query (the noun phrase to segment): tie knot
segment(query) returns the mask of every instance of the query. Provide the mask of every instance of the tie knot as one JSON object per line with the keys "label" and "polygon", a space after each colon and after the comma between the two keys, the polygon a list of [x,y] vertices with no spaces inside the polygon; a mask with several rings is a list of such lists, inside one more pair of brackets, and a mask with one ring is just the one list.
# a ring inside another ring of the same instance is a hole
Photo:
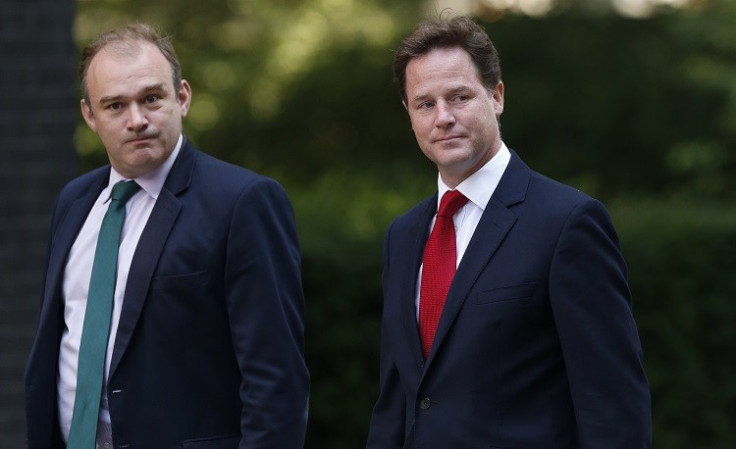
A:
{"label": "tie knot", "polygon": [[456,212],[464,205],[467,203],[468,199],[460,192],[456,190],[449,190],[442,197],[437,215],[445,217],[453,217]]}
{"label": "tie knot", "polygon": [[118,181],[113,187],[111,195],[112,199],[120,202],[121,204],[125,204],[141,187],[134,181]]}

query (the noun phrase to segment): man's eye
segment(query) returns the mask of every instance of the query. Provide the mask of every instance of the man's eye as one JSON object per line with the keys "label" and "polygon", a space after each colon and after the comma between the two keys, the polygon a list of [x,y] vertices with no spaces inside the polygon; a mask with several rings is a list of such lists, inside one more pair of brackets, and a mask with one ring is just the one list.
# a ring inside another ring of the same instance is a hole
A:
{"label": "man's eye", "polygon": [[152,104],[156,102],[159,98],[157,95],[149,95],[145,97],[144,101],[148,104]]}
{"label": "man's eye", "polygon": [[423,109],[425,110],[429,109],[434,106],[434,103],[428,102],[423,102],[425,103],[421,103],[418,107],[419,109]]}
{"label": "man's eye", "polygon": [[109,109],[114,110],[116,111],[121,109],[122,105],[122,104],[118,102],[115,102],[108,105],[108,107]]}

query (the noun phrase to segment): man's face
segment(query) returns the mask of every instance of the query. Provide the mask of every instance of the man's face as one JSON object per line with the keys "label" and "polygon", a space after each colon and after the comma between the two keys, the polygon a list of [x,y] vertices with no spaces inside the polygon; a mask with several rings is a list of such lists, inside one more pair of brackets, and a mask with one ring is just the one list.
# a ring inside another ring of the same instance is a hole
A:
{"label": "man's face", "polygon": [[411,59],[406,68],[406,107],[409,113],[412,127],[419,145],[424,154],[436,164],[443,180],[452,189],[480,168],[495,155],[500,147],[500,137],[498,118],[503,110],[503,83],[499,82],[493,91],[489,92],[484,86],[469,54],[459,47],[435,49],[421,56]]}
{"label": "man's face", "polygon": [[107,152],[111,165],[126,178],[138,177],[160,166],[170,155],[176,144],[182,129],[182,117],[186,116],[191,101],[191,90],[187,82],[183,80],[180,90],[174,89],[171,65],[153,44],[141,41],[126,46],[124,52],[114,43],[110,44],[93,57],[87,72],[87,88],[89,96],[89,105],[85,100],[81,101],[82,115],[91,129],[98,134]]}

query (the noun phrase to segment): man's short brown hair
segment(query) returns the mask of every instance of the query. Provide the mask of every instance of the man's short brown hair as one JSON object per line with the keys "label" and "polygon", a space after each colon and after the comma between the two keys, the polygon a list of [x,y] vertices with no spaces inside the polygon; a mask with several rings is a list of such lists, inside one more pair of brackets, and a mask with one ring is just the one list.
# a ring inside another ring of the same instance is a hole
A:
{"label": "man's short brown hair", "polygon": [[173,84],[176,92],[180,89],[182,78],[181,66],[169,36],[162,35],[157,29],[150,25],[142,23],[135,23],[100,34],[97,38],[82,50],[80,66],[80,87],[83,99],[89,104],[90,100],[86,80],[87,73],[91,62],[95,55],[110,44],[115,45],[118,51],[137,51],[137,47],[130,47],[144,41],[150,43],[157,47],[170,64],[172,70]]}
{"label": "man's short brown hair", "polygon": [[406,67],[411,59],[429,53],[432,49],[457,47],[464,50],[470,55],[483,83],[487,89],[493,90],[501,79],[500,61],[497,51],[485,30],[468,17],[459,16],[449,19],[442,19],[434,21],[424,21],[418,24],[413,30],[400,44],[394,59],[394,73],[399,87],[402,100],[406,103]]}

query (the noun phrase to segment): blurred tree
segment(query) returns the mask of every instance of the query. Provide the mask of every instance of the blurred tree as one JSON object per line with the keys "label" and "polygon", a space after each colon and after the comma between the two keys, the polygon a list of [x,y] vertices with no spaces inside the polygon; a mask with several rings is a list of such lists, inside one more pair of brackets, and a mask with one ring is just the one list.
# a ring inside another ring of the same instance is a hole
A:
{"label": "blurred tree", "polygon": [[[346,165],[359,167],[375,153],[391,153],[387,146],[396,140],[396,122],[407,123],[391,84],[391,49],[398,38],[417,17],[416,1],[400,2],[348,0],[261,1],[255,0],[232,0],[203,3],[195,0],[179,0],[156,4],[140,0],[99,2],[80,1],[76,28],[79,45],[90,41],[98,32],[135,20],[152,22],[174,35],[184,74],[194,88],[193,105],[184,131],[202,147],[228,160],[273,174],[282,174],[287,183],[307,184],[324,171]],[[77,139],[80,149],[92,166],[105,159],[96,139],[80,122]],[[405,143],[411,143],[407,126],[403,131]]]}
{"label": "blurred tree", "polygon": [[[478,10],[484,18],[497,20],[485,24],[501,52],[508,106],[502,119],[506,141],[543,172],[576,185],[604,199],[623,194],[677,194],[731,197],[734,191],[735,156],[732,149],[736,139],[736,52],[730,44],[736,32],[734,2],[714,0],[697,2],[680,13],[663,14],[646,20],[623,19],[614,15],[588,14],[581,0],[561,5],[542,20]],[[76,24],[78,42],[88,42],[97,32],[135,19],[155,22],[174,35],[186,77],[194,87],[194,102],[185,130],[200,146],[223,158],[278,177],[286,184],[306,188],[325,173],[352,171],[382,174],[387,166],[423,165],[393,84],[391,70],[392,49],[420,15],[418,2],[339,0],[275,1],[233,0],[204,3],[184,0],[153,5],[140,0],[96,2],[82,1]],[[96,139],[80,121],[77,136],[79,150],[91,166],[105,159]]]}
{"label": "blurred tree", "polygon": [[736,319],[736,279],[733,275],[736,269],[736,208],[693,202],[643,200],[639,201],[615,202],[611,213],[616,217],[630,271],[630,283],[644,354],[645,365],[652,390],[655,449],[724,449],[736,447],[736,330],[733,324]]}
{"label": "blurred tree", "polygon": [[[718,359],[717,351],[732,347],[720,340],[732,336],[719,318],[733,316],[735,305],[725,299],[734,287],[725,277],[708,277],[705,261],[717,258],[728,271],[735,262],[723,248],[733,248],[732,234],[709,223],[732,223],[723,207],[736,194],[736,1],[720,0],[534,0],[472,0],[445,2],[370,0],[175,0],[156,3],[140,0],[79,1],[75,36],[80,47],[101,31],[135,20],[154,22],[173,35],[185,75],[194,88],[194,102],[184,130],[200,147],[219,157],[275,177],[287,187],[295,205],[302,244],[307,311],[307,357],[314,380],[307,447],[324,449],[362,447],[376,393],[382,235],[390,220],[433,190],[436,171],[419,151],[392,79],[393,48],[425,12],[436,18],[444,2],[471,8],[481,19],[500,51],[507,97],[502,126],[505,141],[535,169],[617,205],[613,217],[623,224],[624,251],[631,257],[635,304],[644,304],[639,319],[653,386],[657,448],[701,447],[724,449],[733,443],[734,385],[724,380],[735,373],[733,364],[718,365],[717,375],[707,376],[697,368]],[[690,312],[714,321],[714,333],[677,354],[680,325],[702,330],[687,320]],[[107,160],[98,140],[80,121],[76,141],[86,169]],[[703,289],[704,307],[698,312],[677,290],[686,271],[693,270],[689,293]],[[701,202],[718,218],[679,228],[674,225]],[[688,420],[699,408],[684,403],[707,393],[702,409],[708,418]],[[673,247],[699,233],[715,235],[702,245]],[[680,397],[671,391],[693,383],[691,394]],[[652,213],[638,221],[628,204]],[[648,285],[650,267],[658,267],[656,283]],[[686,202],[667,201],[662,208],[648,207],[670,197]],[[675,250],[681,267],[666,264]],[[722,387],[727,394],[714,398],[713,390]],[[693,264],[687,264],[687,254],[697,251]],[[616,10],[639,19],[616,16]],[[671,300],[672,308],[659,306]]]}

